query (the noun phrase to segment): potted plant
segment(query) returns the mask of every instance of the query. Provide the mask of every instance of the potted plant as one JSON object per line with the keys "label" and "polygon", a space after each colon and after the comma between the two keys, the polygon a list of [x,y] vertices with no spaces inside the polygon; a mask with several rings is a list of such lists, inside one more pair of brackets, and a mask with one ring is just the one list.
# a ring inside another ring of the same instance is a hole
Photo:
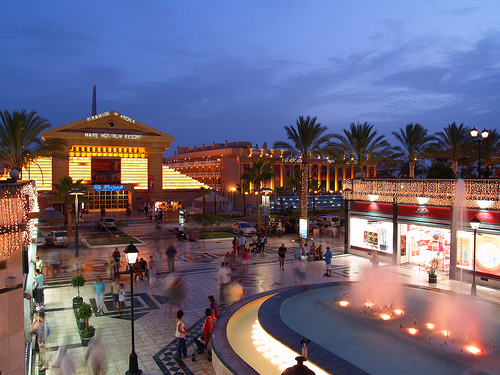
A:
{"label": "potted plant", "polygon": [[129,216],[131,216],[132,212],[132,210],[129,203],[128,205],[127,203],[126,208],[126,214]]}
{"label": "potted plant", "polygon": [[80,320],[80,329],[84,329],[85,327],[89,325],[89,320],[93,313],[92,306],[87,303],[83,303],[79,306],[78,311],[78,316]]}
{"label": "potted plant", "polygon": [[87,325],[87,326],[80,330],[80,334],[82,346],[88,346],[90,340],[95,334],[95,327],[91,325]]}
{"label": "potted plant", "polygon": [[74,287],[78,288],[78,296],[73,298],[73,308],[76,309],[83,303],[83,299],[80,295],[80,291],[79,288],[84,286],[86,282],[85,278],[81,275],[72,278],[71,282],[71,286]]}
{"label": "potted plant", "polygon": [[437,283],[437,272],[439,264],[439,259],[437,258],[433,258],[430,263],[430,266],[427,271],[429,279],[429,283]]}
{"label": "potted plant", "polygon": [[104,205],[102,205],[100,209],[100,213],[101,217],[105,217],[106,215],[106,209]]}

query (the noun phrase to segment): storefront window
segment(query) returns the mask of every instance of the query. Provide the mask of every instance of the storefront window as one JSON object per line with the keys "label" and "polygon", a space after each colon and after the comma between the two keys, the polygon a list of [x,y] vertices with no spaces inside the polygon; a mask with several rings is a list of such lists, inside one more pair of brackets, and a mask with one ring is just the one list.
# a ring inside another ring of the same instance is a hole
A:
{"label": "storefront window", "polygon": [[[401,237],[402,250],[401,255],[403,261],[426,266],[430,265],[431,261],[436,257],[439,261],[439,270],[449,270],[450,260],[450,245],[451,231],[445,228],[407,224],[400,224],[399,229]],[[403,242],[406,245],[403,253]]]}
{"label": "storefront window", "polygon": [[[476,271],[482,273],[500,277],[500,236],[480,234],[478,232],[476,239],[476,250],[477,254],[476,259]],[[457,236],[457,266],[464,269],[473,270],[473,265],[474,237],[472,232],[458,231]]]}
{"label": "storefront window", "polygon": [[369,220],[358,218],[351,218],[350,223],[350,237],[351,247],[369,250],[375,250],[386,253],[391,254],[393,253],[393,245],[392,241],[393,231],[392,222],[388,221],[374,220]]}

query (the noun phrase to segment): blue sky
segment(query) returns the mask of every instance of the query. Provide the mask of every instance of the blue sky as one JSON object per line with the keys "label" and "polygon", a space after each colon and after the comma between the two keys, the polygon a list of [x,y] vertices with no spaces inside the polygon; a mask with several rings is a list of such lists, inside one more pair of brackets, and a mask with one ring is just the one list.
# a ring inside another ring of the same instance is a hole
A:
{"label": "blue sky", "polygon": [[385,1],[381,0],[275,1],[268,0],[228,1],[113,0],[99,1],[20,1],[0,2],[0,110],[33,109],[57,126],[88,117],[91,111],[92,84],[97,84],[97,113],[114,110],[174,136],[175,140],[166,155],[171,155],[177,146],[189,146],[228,141],[250,141],[259,145],[285,139],[284,125],[292,125],[300,115],[316,116],[333,133],[339,133],[352,122],[368,122],[394,142],[391,133],[411,122],[421,124],[433,133],[454,121],[479,128],[498,128],[500,106],[500,1]]}

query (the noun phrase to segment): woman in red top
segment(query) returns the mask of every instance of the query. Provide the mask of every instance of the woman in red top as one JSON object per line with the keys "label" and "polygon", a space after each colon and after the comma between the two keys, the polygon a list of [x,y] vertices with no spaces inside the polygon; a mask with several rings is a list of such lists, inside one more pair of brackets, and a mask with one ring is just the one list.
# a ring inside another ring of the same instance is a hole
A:
{"label": "woman in red top", "polygon": [[207,349],[210,341],[210,337],[213,327],[213,325],[212,312],[210,308],[207,308],[205,311],[206,319],[203,325],[202,329],[204,333],[204,337],[205,341],[204,343]]}

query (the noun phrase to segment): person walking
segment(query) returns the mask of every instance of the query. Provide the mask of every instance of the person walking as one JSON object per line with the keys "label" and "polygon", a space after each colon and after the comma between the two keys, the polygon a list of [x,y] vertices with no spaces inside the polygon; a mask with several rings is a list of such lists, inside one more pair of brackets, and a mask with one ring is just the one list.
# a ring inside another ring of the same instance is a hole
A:
{"label": "person walking", "polygon": [[114,308],[115,311],[119,311],[119,298],[120,288],[117,277],[116,276],[111,286],[112,295]]}
{"label": "person walking", "polygon": [[89,343],[85,357],[85,362],[88,363],[90,359],[92,372],[95,375],[105,374],[103,367],[105,361],[107,350],[106,346],[102,339],[102,335],[98,334],[91,339]]}
{"label": "person walking", "polygon": [[328,277],[332,277],[331,264],[333,255],[330,249],[330,247],[326,247],[326,250],[324,258],[326,267],[326,272],[325,276]]}
{"label": "person walking", "polygon": [[278,248],[279,264],[279,268],[280,270],[284,270],[284,265],[286,252],[287,252],[286,248],[284,244],[283,243],[279,249]]}
{"label": "person walking", "polygon": [[121,255],[118,249],[118,247],[115,247],[115,249],[112,254],[112,256],[115,261],[115,273],[118,277],[119,275],[121,263],[120,262]]}
{"label": "person walking", "polygon": [[96,315],[100,313],[102,315],[104,315],[104,300],[105,282],[99,277],[97,277],[93,284],[94,288],[95,296],[96,303],[98,310]]}
{"label": "person walking", "polygon": [[125,303],[125,297],[126,293],[124,288],[124,284],[120,282],[119,287],[119,296],[118,298],[119,300],[120,316],[123,315]]}
{"label": "person walking", "polygon": [[167,261],[169,272],[174,272],[175,270],[175,259],[177,254],[177,250],[172,243],[171,243],[166,251]]}
{"label": "person walking", "polygon": [[190,330],[186,329],[182,320],[184,314],[182,310],[177,311],[176,330],[175,335],[177,339],[176,359],[187,358],[187,350],[185,338],[189,331]]}
{"label": "person walking", "polygon": [[154,259],[153,255],[150,256],[149,267],[149,280],[150,288],[152,288],[156,286],[156,281],[158,270],[157,264],[155,260]]}
{"label": "person walking", "polygon": [[242,232],[240,233],[238,237],[238,257],[239,257],[241,253],[245,250],[246,246],[246,239]]}
{"label": "person walking", "polygon": [[265,245],[267,241],[266,235],[263,233],[261,233],[259,240],[259,252],[263,254],[264,252]]}
{"label": "person walking", "polygon": [[35,269],[35,278],[33,282],[34,286],[34,297],[36,305],[36,309],[39,310],[43,308],[44,303],[43,286],[44,282],[44,278],[39,269]]}
{"label": "person walking", "polygon": [[237,282],[236,278],[231,281],[227,288],[228,289],[227,294],[228,306],[230,306],[235,303],[239,301],[243,300],[244,296],[243,295],[243,289],[241,285]]}
{"label": "person walking", "polygon": [[278,238],[281,238],[283,230],[283,226],[281,221],[279,221],[277,225],[277,232]]}
{"label": "person walking", "polygon": [[210,302],[210,308],[212,313],[212,317],[215,318],[215,321],[218,320],[219,316],[219,307],[213,295],[211,295],[207,298]]}
{"label": "person walking", "polygon": [[214,323],[212,316],[211,308],[207,308],[205,311],[205,321],[202,327],[203,334],[204,338],[204,343],[208,351],[210,351],[209,345],[210,343],[210,338]]}
{"label": "person walking", "polygon": [[225,290],[227,286],[231,281],[231,271],[229,267],[229,263],[222,262],[221,266],[218,273],[218,277],[220,286],[220,292],[219,301],[221,301],[225,300]]}

